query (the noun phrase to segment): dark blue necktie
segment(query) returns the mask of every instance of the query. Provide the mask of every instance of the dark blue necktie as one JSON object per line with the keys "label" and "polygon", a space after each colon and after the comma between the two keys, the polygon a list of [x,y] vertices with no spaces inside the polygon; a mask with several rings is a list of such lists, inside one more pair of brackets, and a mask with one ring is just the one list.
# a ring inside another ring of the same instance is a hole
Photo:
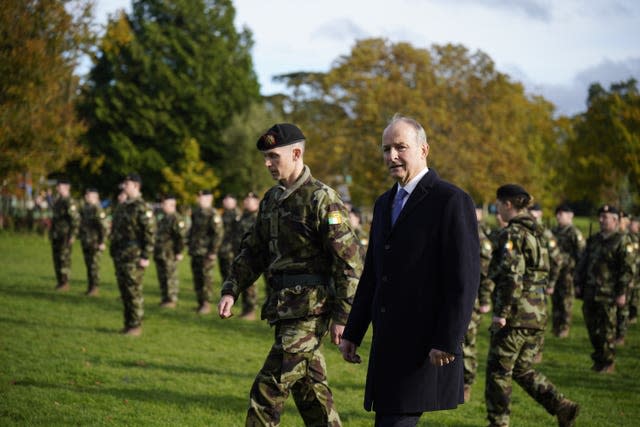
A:
{"label": "dark blue necktie", "polygon": [[404,188],[399,188],[393,202],[392,211],[392,215],[391,219],[392,221],[392,225],[394,225],[401,211],[403,206],[403,202],[404,198],[409,194]]}

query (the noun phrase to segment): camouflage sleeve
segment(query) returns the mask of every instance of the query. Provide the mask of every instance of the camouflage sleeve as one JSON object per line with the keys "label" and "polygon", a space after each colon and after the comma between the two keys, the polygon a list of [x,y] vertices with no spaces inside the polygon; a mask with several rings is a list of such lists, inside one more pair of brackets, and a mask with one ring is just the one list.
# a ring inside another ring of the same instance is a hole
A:
{"label": "camouflage sleeve", "polygon": [[518,297],[522,289],[522,279],[525,268],[525,262],[523,254],[521,252],[518,236],[505,229],[498,239],[498,244],[494,252],[490,269],[491,278],[495,284],[493,299],[494,306],[493,311],[494,316],[504,318],[508,318],[510,313],[513,299]]}
{"label": "camouflage sleeve", "polygon": [[185,234],[186,228],[185,223],[182,217],[176,215],[176,217],[173,226],[172,235],[173,239],[174,253],[177,255],[182,253],[184,249],[185,245]]}
{"label": "camouflage sleeve", "polygon": [[[267,265],[268,243],[267,239],[262,235],[259,227],[254,226],[241,242],[238,254],[231,265],[228,277],[224,279],[222,286],[221,295],[232,295],[236,300],[241,292],[251,286],[266,269]],[[260,210],[262,210],[264,201],[261,203]],[[260,221],[260,212],[258,215],[258,224]]]}
{"label": "camouflage sleeve", "polygon": [[81,219],[79,207],[77,203],[71,198],[69,202],[69,206],[70,228],[69,237],[72,238],[78,235],[80,224]]}
{"label": "camouflage sleeve", "polygon": [[614,284],[614,292],[615,296],[624,295],[632,284],[633,280],[635,256],[635,252],[633,243],[629,237],[625,235],[621,240],[621,243],[617,249],[618,271],[617,279]]}
{"label": "camouflage sleeve", "polygon": [[575,231],[573,237],[573,251],[572,256],[577,263],[581,255],[585,249],[586,243],[584,238],[580,230],[576,228],[574,228]]}
{"label": "camouflage sleeve", "polygon": [[139,227],[138,234],[138,238],[141,250],[141,255],[139,256],[143,259],[148,259],[153,254],[155,237],[155,222],[153,212],[150,206],[143,202],[139,204],[137,215],[138,215],[138,223]]}
{"label": "camouflage sleeve", "polygon": [[547,288],[554,289],[557,280],[563,263],[562,257],[562,253],[558,245],[557,240],[550,231],[546,237],[547,246],[549,255],[549,271]]}
{"label": "camouflage sleeve", "polygon": [[222,219],[215,211],[210,220],[211,222],[209,228],[210,237],[209,241],[208,254],[217,254],[219,250],[223,240],[224,235],[224,231]]}
{"label": "camouflage sleeve", "polygon": [[346,324],[356,291],[361,273],[364,254],[357,237],[350,224],[347,209],[334,191],[318,191],[316,195],[317,199],[316,212],[318,224],[324,247],[332,256],[332,264],[331,269],[333,282],[335,287],[335,298],[332,315],[332,320],[338,324]]}

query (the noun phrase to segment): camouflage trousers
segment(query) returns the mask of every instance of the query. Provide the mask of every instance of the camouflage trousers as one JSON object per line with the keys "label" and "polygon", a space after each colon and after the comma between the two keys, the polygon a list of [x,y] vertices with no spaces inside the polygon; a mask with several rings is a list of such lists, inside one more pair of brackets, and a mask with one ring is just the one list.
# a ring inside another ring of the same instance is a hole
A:
{"label": "camouflage trousers", "polygon": [[327,382],[325,359],[320,350],[322,339],[328,331],[329,321],[327,316],[280,321],[275,325],[275,342],[253,384],[250,394],[250,404],[246,420],[246,427],[266,426],[271,427],[279,425],[285,402],[290,392],[306,426],[325,426],[337,427],[342,425],[334,405],[332,393]]}
{"label": "camouflage trousers", "polygon": [[162,302],[178,302],[179,282],[177,272],[177,263],[174,257],[160,257],[154,258],[161,294]]}
{"label": "camouflage trousers", "polygon": [[614,362],[615,358],[615,349],[616,327],[616,305],[614,301],[596,301],[592,299],[584,300],[582,310],[590,341],[594,350],[591,357],[596,367],[600,367],[608,365]]}
{"label": "camouflage trousers", "polygon": [[527,393],[547,410],[552,416],[556,414],[563,396],[545,376],[534,370],[532,362],[538,352],[541,338],[544,334],[543,330],[513,328],[507,327],[497,330],[492,330],[489,353],[487,362],[485,396],[487,408],[488,420],[492,426],[509,426],[510,406],[512,390],[512,379],[516,381]]}
{"label": "camouflage trousers", "polygon": [[628,329],[630,314],[630,302],[632,289],[628,287],[625,293],[626,299],[624,306],[620,307],[616,305],[616,338],[625,338]]}
{"label": "camouflage trousers", "polygon": [[83,244],[82,247],[84,260],[87,271],[87,276],[88,286],[89,290],[90,290],[99,286],[99,273],[100,261],[102,252],[92,245],[87,245]]}
{"label": "camouflage trousers", "polygon": [[463,353],[464,379],[464,385],[471,385],[475,382],[478,364],[477,355],[477,350],[476,341],[478,329],[482,315],[474,307],[468,329],[465,335],[462,349]]}
{"label": "camouflage trousers", "polygon": [[552,302],[552,321],[553,333],[557,335],[564,330],[568,330],[571,325],[573,304],[574,300],[575,292],[572,273],[566,269],[562,269],[557,281],[551,298]]}
{"label": "camouflage trousers", "polygon": [[141,325],[144,313],[143,304],[143,284],[144,268],[139,266],[138,260],[119,260],[116,256],[114,263],[118,285],[124,308],[124,322],[125,328],[133,328]]}
{"label": "camouflage trousers", "polygon": [[68,240],[64,239],[52,240],[52,253],[57,285],[60,286],[68,283],[71,270],[71,259],[72,245],[68,243]]}
{"label": "camouflage trousers", "polygon": [[211,302],[213,293],[212,276],[214,262],[206,256],[191,256],[191,266],[194,284],[194,288],[199,306],[206,302]]}

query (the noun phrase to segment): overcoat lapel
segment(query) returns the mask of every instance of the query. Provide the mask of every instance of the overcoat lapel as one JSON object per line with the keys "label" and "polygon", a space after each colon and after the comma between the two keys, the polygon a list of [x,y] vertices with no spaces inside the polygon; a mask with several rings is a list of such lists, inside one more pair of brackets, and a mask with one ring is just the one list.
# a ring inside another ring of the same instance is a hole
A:
{"label": "overcoat lapel", "polygon": [[[416,187],[409,197],[395,223],[394,228],[404,221],[410,214],[422,201],[429,193],[430,189],[438,178],[438,177],[434,170],[430,169],[428,173],[421,179]],[[389,197],[392,201],[394,197],[398,186],[394,186],[393,196]],[[388,222],[390,225],[391,206],[387,211],[387,215],[390,217]]]}

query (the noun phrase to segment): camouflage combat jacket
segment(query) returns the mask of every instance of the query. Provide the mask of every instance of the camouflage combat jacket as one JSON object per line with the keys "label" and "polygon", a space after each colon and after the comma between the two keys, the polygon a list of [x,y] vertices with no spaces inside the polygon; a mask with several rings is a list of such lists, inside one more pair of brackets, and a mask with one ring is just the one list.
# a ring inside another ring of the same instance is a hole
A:
{"label": "camouflage combat jacket", "polygon": [[97,249],[99,245],[105,242],[107,235],[106,213],[104,211],[101,206],[87,203],[85,203],[80,213],[80,220],[79,237],[82,243],[83,247]]}
{"label": "camouflage combat jacket", "polygon": [[555,236],[551,229],[541,223],[537,224],[542,231],[541,240],[546,247],[548,252],[549,260],[548,288],[554,288],[560,272],[560,268],[562,267],[563,257]]}
{"label": "camouflage combat jacket", "polygon": [[219,250],[222,255],[234,256],[234,249],[235,229],[240,217],[238,211],[235,209],[232,210],[224,210],[222,217],[223,230],[224,232],[222,240]]}
{"label": "camouflage combat jacket", "polygon": [[489,277],[489,267],[492,255],[493,246],[484,228],[479,225],[478,229],[480,246],[480,283],[478,301],[479,305],[489,305],[491,302],[491,297],[494,287],[494,283]]}
{"label": "camouflage combat jacket", "polygon": [[253,212],[244,212],[241,217],[236,224],[234,229],[233,240],[233,253],[236,254],[238,253],[243,239],[246,234],[250,232],[252,228],[255,224],[257,219],[258,211]]}
{"label": "camouflage combat jacket", "polygon": [[568,268],[570,271],[574,269],[585,247],[585,241],[580,231],[572,224],[565,226],[555,226],[552,231],[556,239],[561,255],[561,268]]}
{"label": "camouflage combat jacket", "polygon": [[217,254],[222,241],[224,232],[221,218],[213,208],[203,209],[197,207],[192,214],[192,221],[188,236],[189,256],[207,256],[211,254]]}
{"label": "camouflage combat jacket", "polygon": [[508,326],[516,328],[545,329],[547,317],[545,301],[545,289],[547,285],[549,268],[549,256],[547,247],[544,243],[542,234],[543,230],[533,217],[526,213],[518,215],[510,220],[508,226],[504,228],[499,237],[498,244],[493,253],[488,275],[495,282],[495,290],[493,294],[493,316],[505,318]]}
{"label": "camouflage combat jacket", "polygon": [[175,213],[170,215],[164,214],[157,224],[157,229],[155,237],[154,256],[155,259],[173,259],[185,249],[185,222],[179,214]]}
{"label": "camouflage combat jacket", "polygon": [[134,199],[130,199],[117,206],[113,214],[111,235],[110,252],[113,257],[119,260],[128,261],[134,261],[138,259],[149,259],[153,253],[154,243],[155,222],[151,206],[140,197]]}
{"label": "camouflage combat jacket", "polygon": [[242,242],[240,250],[231,268],[230,274],[223,284],[222,295],[228,294],[237,298],[241,291],[253,284],[260,274],[264,273],[271,292],[263,307],[262,318],[274,323],[280,320],[301,318],[330,312],[334,323],[346,324],[362,269],[362,250],[350,225],[346,208],[335,191],[312,177],[309,169],[306,165],[302,174],[289,189],[279,185],[270,189],[261,202],[256,225]]}
{"label": "camouflage combat jacket", "polygon": [[585,249],[576,269],[575,278],[575,285],[580,288],[584,300],[592,300],[604,302],[611,302],[617,297],[624,294],[632,283],[634,271],[635,253],[634,245],[628,235],[616,232],[605,238],[601,232],[588,239]]}
{"label": "camouflage combat jacket", "polygon": [[50,234],[50,239],[58,241],[62,240],[67,241],[76,235],[78,231],[80,222],[80,216],[76,202],[72,198],[64,197],[57,197],[54,202],[52,209],[53,213]]}

